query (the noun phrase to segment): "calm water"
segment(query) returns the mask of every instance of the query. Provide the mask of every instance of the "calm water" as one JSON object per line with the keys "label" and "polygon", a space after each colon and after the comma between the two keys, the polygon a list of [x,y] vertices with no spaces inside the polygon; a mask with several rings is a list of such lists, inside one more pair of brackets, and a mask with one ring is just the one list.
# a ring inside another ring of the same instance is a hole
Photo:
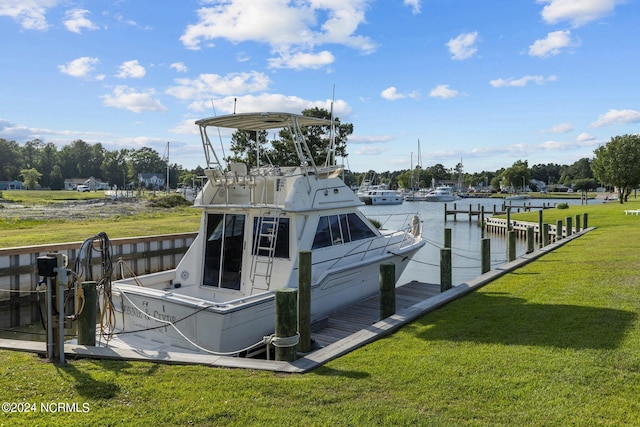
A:
{"label": "calm water", "polygon": [[[445,224],[444,217],[444,203],[436,202],[405,202],[401,205],[381,206],[364,206],[359,209],[368,217],[387,222],[384,228],[401,228],[406,217],[403,214],[389,218],[390,214],[418,213],[423,221],[423,237],[427,240],[427,244],[414,256],[400,278],[399,283],[404,284],[413,280],[436,284],[440,284],[440,250],[444,244],[444,228],[451,228],[452,240],[452,276],[454,285],[462,283],[480,275],[481,267],[480,249],[482,235],[475,216],[470,224],[467,214],[459,214],[455,223],[450,215]],[[491,238],[491,262],[492,268],[507,261],[506,236],[488,233],[485,237]],[[458,210],[468,210],[470,205],[477,211],[478,205],[485,207],[485,215],[489,217],[495,205],[499,211],[503,202],[499,199],[462,199],[455,202]],[[513,201],[513,206],[522,206],[523,202],[537,207],[545,203],[554,205],[563,202],[579,206],[581,200],[569,199],[564,200],[530,199],[525,201]],[[524,239],[516,239],[516,257],[526,253],[526,243]],[[447,207],[452,210],[453,202],[448,202]],[[589,201],[589,203],[600,203],[600,201]]]}

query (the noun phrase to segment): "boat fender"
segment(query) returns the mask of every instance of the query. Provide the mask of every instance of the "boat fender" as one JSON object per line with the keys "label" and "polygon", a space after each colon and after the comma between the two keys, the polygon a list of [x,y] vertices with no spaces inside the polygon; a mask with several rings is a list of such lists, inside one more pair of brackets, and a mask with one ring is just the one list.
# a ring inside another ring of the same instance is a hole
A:
{"label": "boat fender", "polygon": [[416,215],[414,215],[412,221],[412,225],[411,232],[413,236],[417,238],[421,234],[420,225],[420,218]]}

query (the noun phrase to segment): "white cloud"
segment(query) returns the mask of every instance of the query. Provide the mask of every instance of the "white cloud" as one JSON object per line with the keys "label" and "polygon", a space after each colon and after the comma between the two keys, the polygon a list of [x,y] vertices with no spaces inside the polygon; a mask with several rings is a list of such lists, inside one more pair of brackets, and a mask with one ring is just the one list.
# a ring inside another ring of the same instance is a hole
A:
{"label": "white cloud", "polygon": [[187,72],[188,70],[184,63],[182,62],[175,62],[170,65],[170,68],[175,70],[178,72]]}
{"label": "white cloud", "polygon": [[116,75],[117,78],[142,78],[146,73],[145,68],[139,64],[137,60],[132,60],[124,62],[119,68],[119,72]]}
{"label": "white cloud", "polygon": [[592,141],[596,140],[596,137],[585,132],[584,132],[577,136],[577,141],[581,142]]}
{"label": "white cloud", "polygon": [[267,89],[270,83],[270,79],[265,74],[257,72],[249,72],[247,73],[234,73],[223,76],[216,74],[201,74],[196,79],[182,78],[174,80],[178,84],[167,89],[166,93],[182,100],[190,100],[209,99],[221,95],[242,95],[247,93],[263,91]]}
{"label": "white cloud", "polygon": [[87,10],[79,9],[68,10],[65,14],[65,18],[63,22],[65,26],[69,31],[74,32],[80,34],[82,29],[95,30],[99,27],[89,20],[85,15],[91,13]]}
{"label": "white cloud", "polygon": [[611,109],[606,113],[599,116],[598,120],[597,120],[590,125],[595,128],[615,124],[627,124],[636,123],[640,122],[640,112],[633,110],[626,109],[624,110],[619,110]]}
{"label": "white cloud", "polygon": [[359,155],[378,155],[383,153],[388,150],[378,146],[374,147],[368,146],[361,146],[356,150],[354,154]]}
{"label": "white cloud", "polygon": [[[214,99],[202,99],[194,102],[188,107],[193,111],[201,112],[206,111],[213,112],[211,108],[215,107],[216,114],[228,114],[236,112],[239,113],[255,111],[281,111],[298,113],[303,110],[315,107],[330,110],[332,99],[312,101],[295,96],[288,96],[280,94],[274,94],[264,93],[257,95],[230,96]],[[351,108],[344,100],[336,100],[333,105],[335,116],[343,119],[350,114]]]}
{"label": "white cloud", "polygon": [[441,84],[432,89],[429,95],[432,97],[444,98],[445,99],[461,96],[461,94],[459,91],[449,88],[449,85]]}
{"label": "white cloud", "polygon": [[[198,22],[187,26],[180,40],[188,49],[199,49],[202,41],[214,41],[219,38],[228,40],[233,43],[251,41],[268,44],[275,54],[284,58],[296,56],[302,51],[313,55],[313,48],[326,43],[345,45],[365,53],[373,52],[375,47],[368,37],[356,35],[359,25],[364,22],[367,2],[360,0],[293,2],[285,0],[276,0],[268,2],[257,2],[253,0],[228,0],[219,5],[211,7],[204,7],[198,10]],[[317,61],[312,61],[308,64],[314,67],[319,66]],[[284,67],[290,63],[284,59],[280,62]],[[292,63],[298,66],[306,65],[303,61]],[[324,53],[319,59],[326,61],[328,57]]]}
{"label": "white cloud", "polygon": [[417,98],[419,93],[415,92],[416,91],[404,94],[398,92],[396,87],[392,86],[383,90],[381,93],[381,98],[392,101],[405,98]]}
{"label": "white cloud", "polygon": [[548,76],[550,77],[528,75],[518,79],[511,78],[505,79],[500,78],[490,81],[490,85],[494,87],[522,87],[526,86],[529,82],[533,82],[539,85],[558,80],[556,76]]}
{"label": "white cloud", "polygon": [[578,27],[599,19],[612,13],[617,5],[623,4],[627,0],[537,0],[538,3],[545,4],[541,14],[545,22],[549,24],[554,24],[564,21],[569,21],[574,27]]}
{"label": "white cloud", "polygon": [[529,55],[532,56],[542,57],[553,56],[560,54],[562,49],[569,47],[574,47],[579,45],[580,43],[571,39],[571,32],[568,30],[564,31],[557,31],[548,33],[546,38],[534,42],[529,48]]}
{"label": "white cloud", "polygon": [[102,96],[104,105],[111,107],[123,109],[138,113],[143,112],[161,112],[168,111],[166,107],[162,105],[160,101],[154,98],[155,91],[151,89],[141,92],[136,91],[135,89],[124,86],[118,86],[114,89],[112,94]]}
{"label": "white cloud", "polygon": [[421,7],[420,0],[403,0],[404,5],[411,7],[413,15],[418,14],[419,14],[421,10]]}
{"label": "white cloud", "polygon": [[49,26],[45,15],[48,9],[57,5],[59,0],[2,0],[0,3],[0,16],[8,16],[14,19],[22,28],[30,30],[47,30]]}
{"label": "white cloud", "polygon": [[317,69],[334,62],[335,58],[329,51],[323,51],[318,53],[299,53],[291,54],[285,53],[278,57],[269,59],[269,66],[272,68],[285,68],[298,70],[305,69]]}
{"label": "white cloud", "polygon": [[574,130],[574,126],[570,123],[561,123],[551,127],[548,131],[548,132],[553,133],[566,133],[571,131]]}
{"label": "white cloud", "polygon": [[473,32],[471,33],[462,33],[455,38],[449,40],[446,44],[453,60],[462,60],[467,59],[474,55],[477,51],[476,43],[478,39],[478,32]]}
{"label": "white cloud", "polygon": [[58,68],[62,73],[75,77],[89,78],[91,73],[99,62],[98,58],[86,57],[81,57],[67,63],[66,65],[59,65]]}

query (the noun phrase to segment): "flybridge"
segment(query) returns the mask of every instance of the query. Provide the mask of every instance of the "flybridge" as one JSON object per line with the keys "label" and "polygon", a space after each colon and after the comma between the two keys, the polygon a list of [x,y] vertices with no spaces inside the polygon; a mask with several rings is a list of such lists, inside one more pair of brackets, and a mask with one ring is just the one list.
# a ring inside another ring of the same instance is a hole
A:
{"label": "flybridge", "polygon": [[223,170],[221,163],[216,151],[211,143],[207,130],[208,127],[229,128],[253,131],[257,130],[290,129],[297,155],[303,168],[311,167],[317,173],[317,168],[302,133],[301,127],[312,126],[334,126],[336,121],[296,114],[279,112],[267,112],[265,113],[245,113],[206,118],[195,122],[199,127],[208,168]]}

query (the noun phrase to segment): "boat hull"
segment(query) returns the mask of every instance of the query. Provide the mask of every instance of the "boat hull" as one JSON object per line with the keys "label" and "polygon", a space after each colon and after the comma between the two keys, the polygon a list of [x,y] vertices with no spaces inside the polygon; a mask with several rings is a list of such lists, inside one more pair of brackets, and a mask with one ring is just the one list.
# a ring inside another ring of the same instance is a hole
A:
{"label": "boat hull", "polygon": [[[140,339],[158,342],[192,351],[234,354],[264,342],[264,337],[272,334],[275,326],[275,292],[269,292],[222,303],[218,303],[175,293],[165,289],[156,289],[114,282],[112,290],[112,300],[115,312],[118,335],[132,334]],[[379,264],[392,262],[395,266],[396,280],[401,275],[409,261],[407,257],[411,257],[422,245],[416,245],[405,250],[393,251],[398,255],[381,257],[345,269],[336,268],[311,287],[311,310],[312,322],[322,318],[331,312],[375,294],[379,291]]]}

